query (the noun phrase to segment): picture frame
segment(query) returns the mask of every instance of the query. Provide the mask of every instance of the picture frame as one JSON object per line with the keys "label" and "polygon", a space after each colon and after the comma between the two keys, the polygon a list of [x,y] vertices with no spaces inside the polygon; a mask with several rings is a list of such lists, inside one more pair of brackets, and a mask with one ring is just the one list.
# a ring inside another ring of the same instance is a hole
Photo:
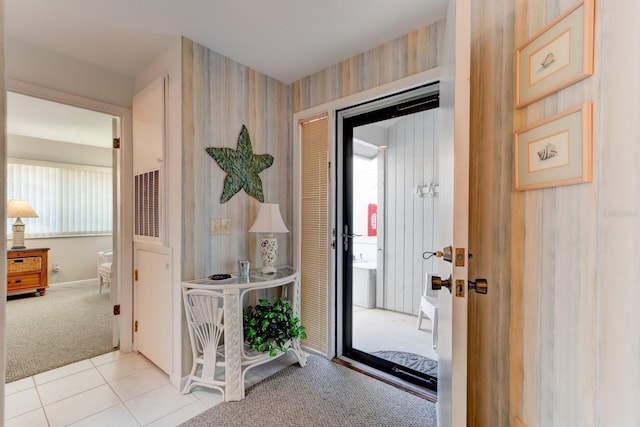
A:
{"label": "picture frame", "polygon": [[515,98],[516,108],[521,108],[575,83],[593,74],[594,52],[594,0],[582,0],[576,4],[541,30],[522,45],[516,49],[516,79]]}
{"label": "picture frame", "polygon": [[592,115],[593,105],[589,102],[535,123],[520,130],[515,133],[514,154],[515,187],[516,191],[520,191],[575,184],[591,182],[592,178]]}

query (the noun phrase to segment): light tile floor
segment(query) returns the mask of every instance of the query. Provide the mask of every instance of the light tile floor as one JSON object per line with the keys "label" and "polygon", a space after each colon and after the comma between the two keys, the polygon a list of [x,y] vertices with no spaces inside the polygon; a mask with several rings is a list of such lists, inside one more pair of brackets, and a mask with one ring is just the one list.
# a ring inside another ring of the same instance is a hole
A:
{"label": "light tile floor", "polygon": [[[222,401],[220,393],[202,388],[194,389],[192,393],[184,395],[170,384],[168,376],[142,355],[135,353],[123,353],[116,351],[6,384],[5,389],[5,427],[109,426],[131,427],[144,426],[176,426]],[[247,385],[254,384],[295,362],[291,353],[246,373]]]}

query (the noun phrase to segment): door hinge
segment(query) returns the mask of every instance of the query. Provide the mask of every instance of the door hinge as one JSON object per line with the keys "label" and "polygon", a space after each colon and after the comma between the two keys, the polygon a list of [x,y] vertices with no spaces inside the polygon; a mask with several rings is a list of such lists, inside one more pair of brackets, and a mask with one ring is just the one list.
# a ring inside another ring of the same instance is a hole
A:
{"label": "door hinge", "polygon": [[120,149],[121,144],[120,143],[120,138],[113,138],[113,148],[116,149]]}
{"label": "door hinge", "polygon": [[113,315],[115,316],[120,315],[120,304],[118,304],[113,306]]}
{"label": "door hinge", "polygon": [[138,270],[136,270],[138,269],[134,270],[134,281],[138,281]]}
{"label": "door hinge", "polygon": [[137,319],[134,323],[134,332],[137,332],[138,330],[138,323]]}

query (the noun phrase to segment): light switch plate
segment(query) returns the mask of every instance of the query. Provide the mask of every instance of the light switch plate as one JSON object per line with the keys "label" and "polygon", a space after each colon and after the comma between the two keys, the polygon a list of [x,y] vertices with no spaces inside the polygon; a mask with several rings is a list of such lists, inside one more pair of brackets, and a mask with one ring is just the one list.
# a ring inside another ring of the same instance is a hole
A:
{"label": "light switch plate", "polygon": [[231,231],[231,220],[227,218],[220,220],[220,228],[221,232],[220,234],[226,235],[230,235]]}
{"label": "light switch plate", "polygon": [[215,218],[210,218],[210,235],[230,235],[231,230],[231,226],[230,219],[226,218],[227,219]]}

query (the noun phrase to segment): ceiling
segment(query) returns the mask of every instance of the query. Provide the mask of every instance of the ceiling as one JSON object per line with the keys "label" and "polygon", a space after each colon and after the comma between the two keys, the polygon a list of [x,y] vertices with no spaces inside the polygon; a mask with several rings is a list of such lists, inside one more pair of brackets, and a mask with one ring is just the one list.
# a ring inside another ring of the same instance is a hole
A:
{"label": "ceiling", "polygon": [[181,35],[287,84],[445,17],[446,0],[159,0],[5,0],[5,31],[8,36],[133,77],[167,46],[172,37]]}
{"label": "ceiling", "polygon": [[[168,0],[4,0],[5,13],[4,26],[7,37],[17,39],[133,78],[166,48],[176,36],[184,36],[238,62],[285,83],[290,83],[436,21],[445,16],[447,0]],[[7,132],[22,135],[109,147],[110,141],[104,139],[104,123],[111,120],[108,116],[54,103],[16,95],[7,97]],[[99,135],[87,125],[90,121],[99,124]],[[85,123],[83,131],[73,123]],[[110,123],[107,132],[110,136]]]}

